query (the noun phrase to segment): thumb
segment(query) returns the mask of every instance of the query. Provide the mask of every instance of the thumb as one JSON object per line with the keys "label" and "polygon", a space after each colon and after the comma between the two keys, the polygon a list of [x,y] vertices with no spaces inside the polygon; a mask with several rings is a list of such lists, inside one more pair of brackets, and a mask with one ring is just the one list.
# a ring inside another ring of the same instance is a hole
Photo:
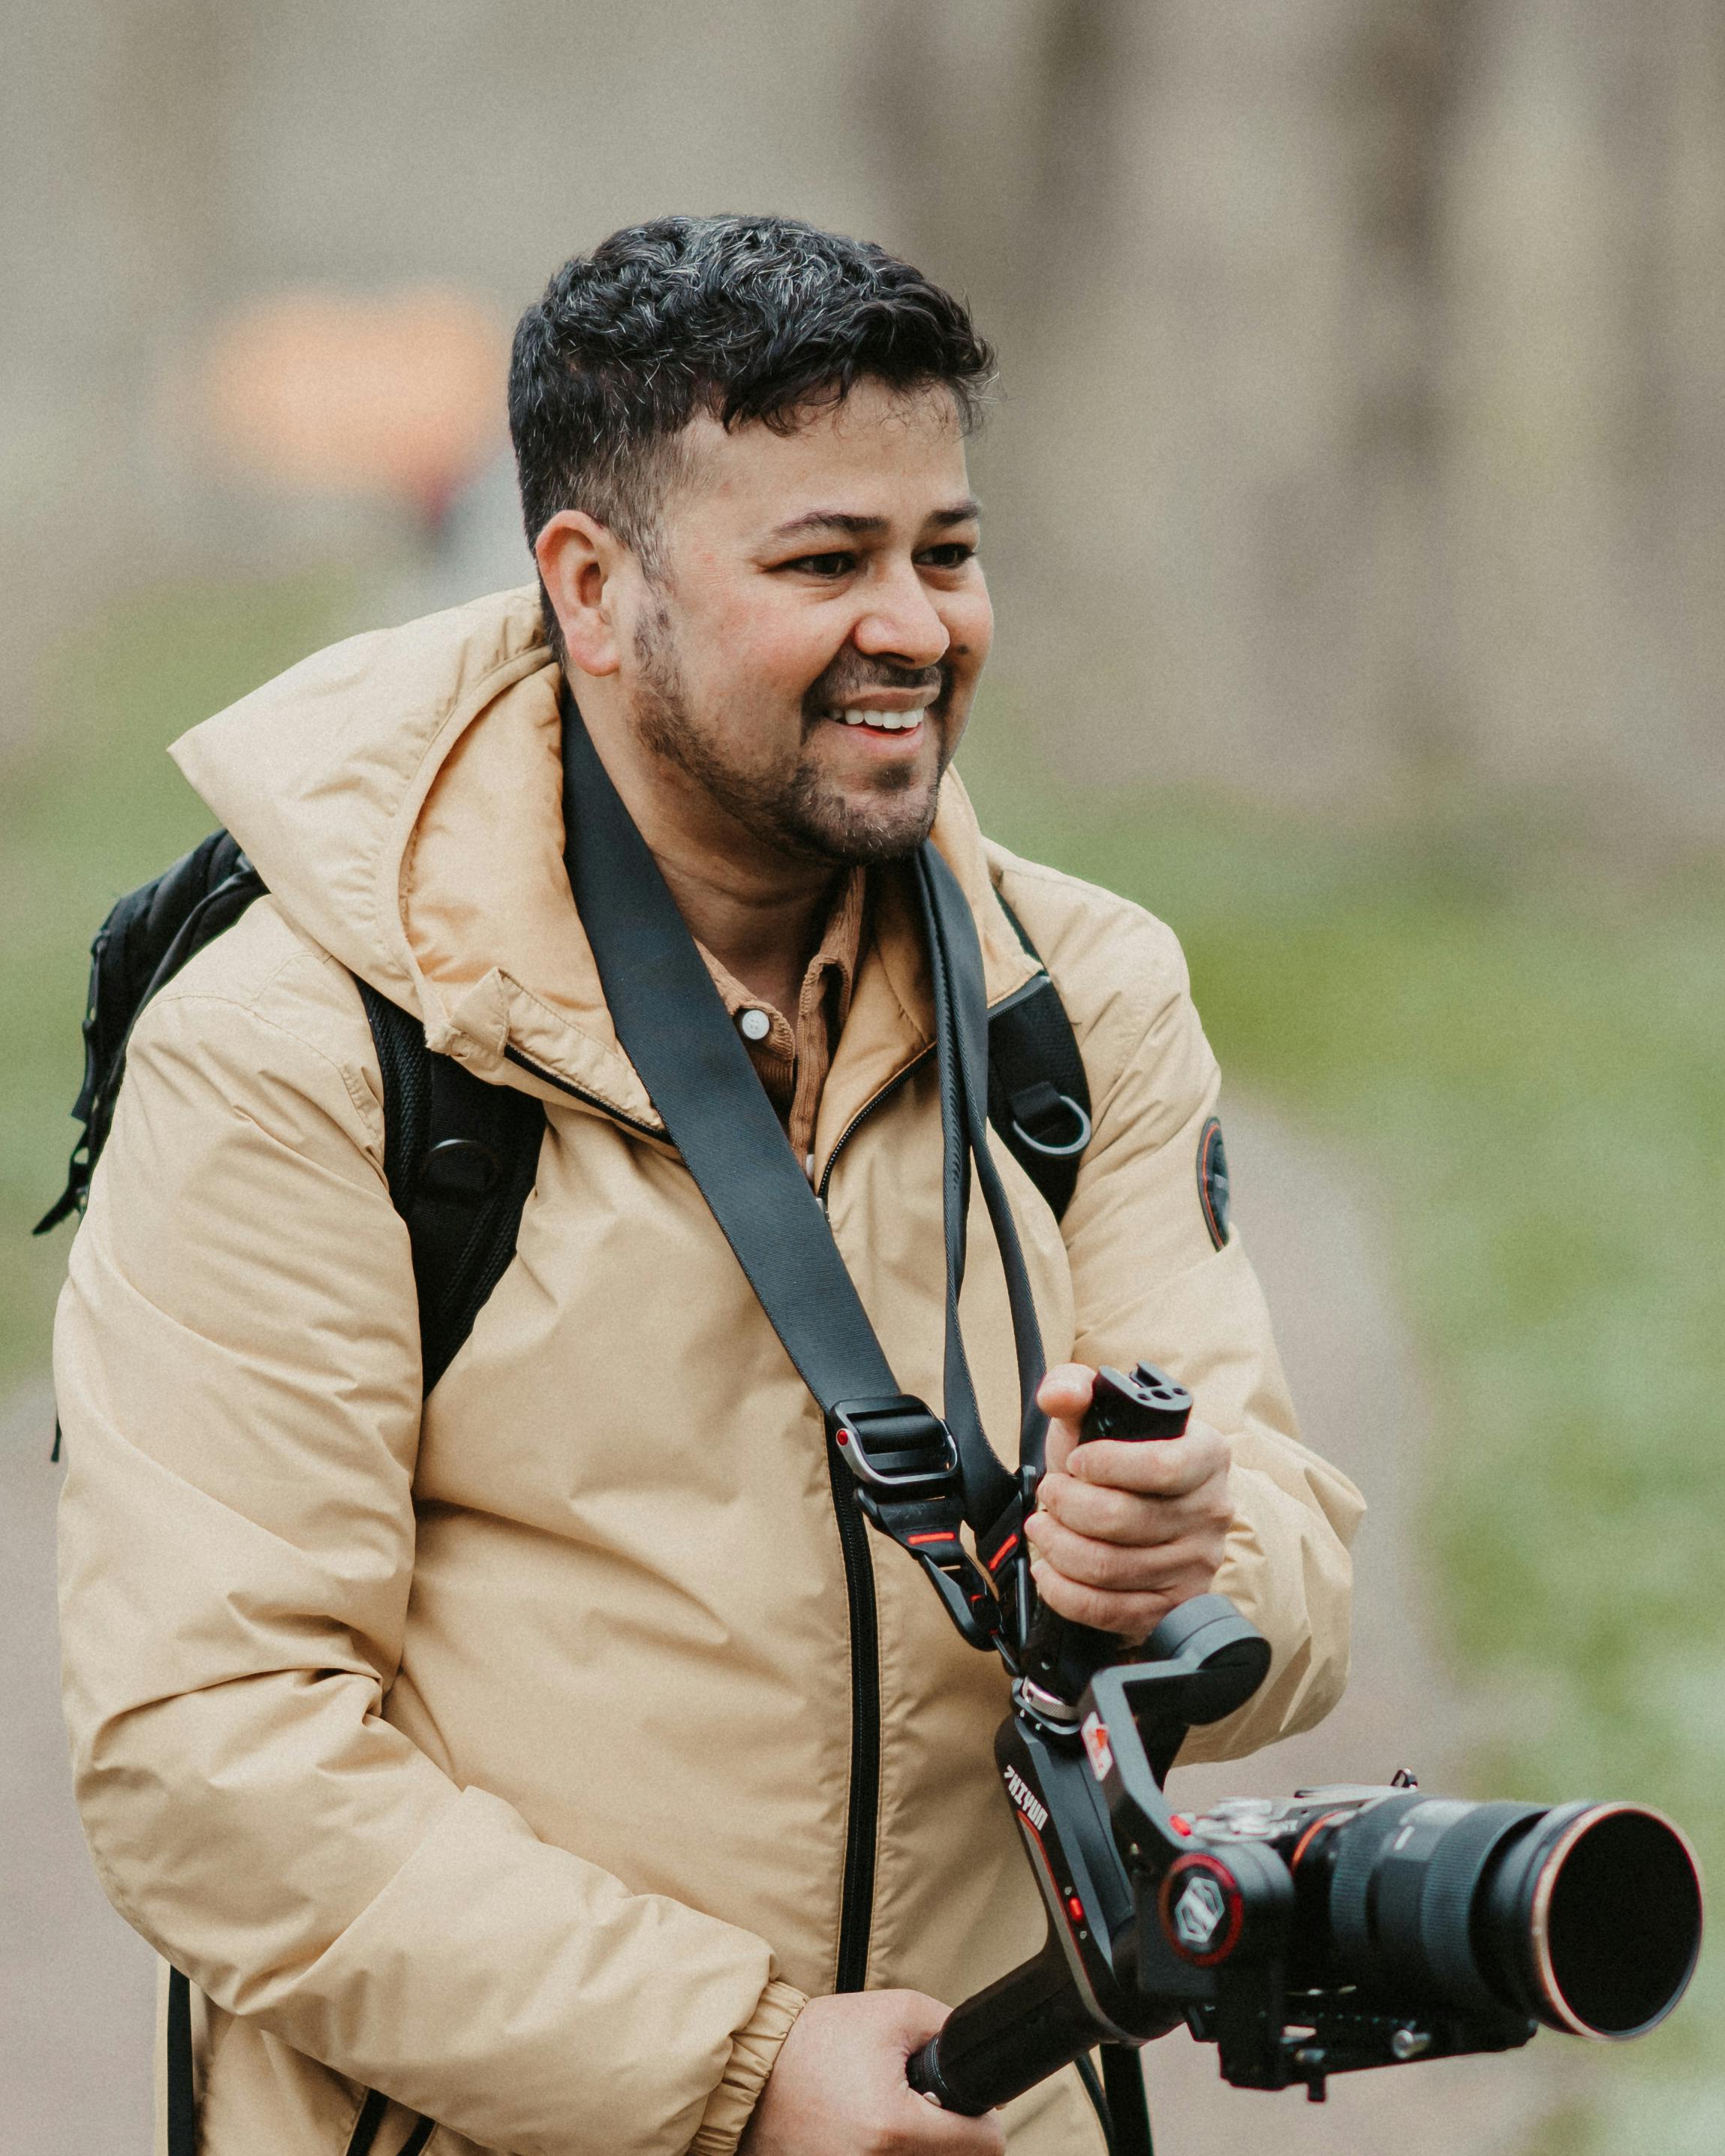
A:
{"label": "thumb", "polygon": [[1038,1390],[1038,1404],[1050,1419],[1046,1446],[1046,1466],[1051,1471],[1067,1471],[1071,1454],[1080,1441],[1081,1420],[1092,1399],[1096,1372],[1082,1364],[1070,1362],[1049,1371]]}
{"label": "thumb", "polygon": [[894,2038],[904,2045],[907,2056],[939,2032],[949,2017],[950,2009],[937,1999],[911,1989],[878,1994],[884,2001],[890,2000],[894,2010],[888,2025]]}

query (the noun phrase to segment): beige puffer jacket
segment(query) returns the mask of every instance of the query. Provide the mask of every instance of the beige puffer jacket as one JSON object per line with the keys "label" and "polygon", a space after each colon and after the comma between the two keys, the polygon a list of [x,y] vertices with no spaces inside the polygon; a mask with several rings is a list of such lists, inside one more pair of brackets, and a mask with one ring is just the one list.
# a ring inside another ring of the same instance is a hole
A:
{"label": "beige puffer jacket", "polygon": [[[55,1368],[68,1457],[61,1553],[66,1698],[84,1823],[117,1908],[195,1983],[204,2156],[341,2156],[367,2088],[394,2099],[375,2150],[394,2156],[418,2112],[439,2121],[432,2156],[482,2148],[531,2156],[728,2156],[802,1998],[834,1985],[848,1836],[875,1852],[869,1981],[957,1999],[1034,1950],[1044,1921],[988,1748],[1007,1700],[999,1666],[962,1645],[911,1560],[870,1534],[876,1666],[857,1670],[820,1422],[616,1042],[562,870],[556,690],[532,592],[516,593],[323,652],[192,733],[175,752],[194,786],[249,852],[271,891],[147,1009],[63,1296]],[[990,888],[1000,885],[1053,970],[1088,1062],[1096,1132],[1064,1231],[1004,1155],[1051,1358],[1165,1363],[1235,1443],[1239,1514],[1220,1582],[1276,1645],[1272,1681],[1208,1748],[1243,1752],[1322,1716],[1343,1684],[1353,1489],[1300,1445],[1258,1287],[1238,1236],[1214,1250],[1199,1207],[1194,1153],[1218,1086],[1173,936],[1132,905],[986,845],[953,779],[935,834],[976,911],[993,998],[1029,970]],[[834,1231],[903,1388],[939,1402],[942,1328],[938,1118],[921,945],[906,896],[889,875],[820,1111],[816,1150]],[[423,1401],[410,1252],[383,1178],[380,1073],[350,969],[424,1017],[431,1046],[545,1101],[547,1128],[516,1257],[446,1376]],[[988,1428],[1011,1441],[1017,1408],[1008,1307],[992,1236],[978,1214],[962,1312]],[[1095,2149],[1100,2138],[1070,2075],[1014,2107],[1017,2150]],[[853,1794],[853,1691],[879,1682],[879,1772]]]}

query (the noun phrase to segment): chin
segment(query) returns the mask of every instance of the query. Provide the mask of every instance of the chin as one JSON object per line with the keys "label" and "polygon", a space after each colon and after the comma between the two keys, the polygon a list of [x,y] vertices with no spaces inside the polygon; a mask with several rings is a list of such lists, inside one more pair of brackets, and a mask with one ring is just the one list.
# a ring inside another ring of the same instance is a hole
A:
{"label": "chin", "polygon": [[846,865],[871,866],[903,860],[913,855],[928,835],[935,819],[936,795],[932,790],[913,798],[896,797],[889,811],[883,814],[879,796],[871,795],[861,803],[837,802],[827,805],[827,813],[809,819],[803,824],[803,834],[827,858]]}

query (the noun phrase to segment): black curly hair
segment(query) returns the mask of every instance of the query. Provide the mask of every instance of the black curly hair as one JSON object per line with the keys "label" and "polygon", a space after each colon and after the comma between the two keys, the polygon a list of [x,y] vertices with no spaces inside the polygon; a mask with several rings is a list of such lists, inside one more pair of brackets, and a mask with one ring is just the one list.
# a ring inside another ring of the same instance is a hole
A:
{"label": "black curly hair", "polygon": [[[669,216],[620,230],[558,270],[516,331],[508,387],[509,414],[528,544],[562,509],[582,508],[624,539],[651,577],[660,572],[659,508],[679,471],[680,436],[693,418],[706,411],[727,429],[753,420],[787,433],[814,408],[844,398],[860,380],[875,379],[896,389],[946,387],[967,432],[976,424],[995,362],[962,302],[880,248],[783,218],[732,214],[701,218]],[[547,629],[561,658],[561,639],[547,600]]]}

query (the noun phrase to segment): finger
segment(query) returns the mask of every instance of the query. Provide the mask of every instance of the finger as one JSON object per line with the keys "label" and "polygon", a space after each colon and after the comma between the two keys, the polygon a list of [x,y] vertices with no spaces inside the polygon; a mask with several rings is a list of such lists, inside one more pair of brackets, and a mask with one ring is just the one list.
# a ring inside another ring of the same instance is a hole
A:
{"label": "finger", "polygon": [[1004,2128],[998,2112],[990,2112],[973,2119],[942,2111],[942,2118],[954,2121],[958,2131],[952,2140],[941,2144],[947,2156],[1004,2156],[1005,2146]]}
{"label": "finger", "polygon": [[1081,1440],[1081,1424],[1092,1396],[1095,1373],[1082,1364],[1069,1363],[1059,1366],[1045,1378],[1038,1393],[1038,1404],[1050,1418],[1044,1452],[1048,1468],[1063,1471]]}
{"label": "finger", "polygon": [[927,2156],[1000,2156],[1005,2144],[998,2112],[991,2112],[974,2118],[946,2109],[924,2094],[911,2090],[906,2082],[904,2104],[896,2107],[896,2141],[907,2151],[927,2152]]}
{"label": "finger", "polygon": [[1139,1641],[1147,1635],[1171,1608],[1204,1589],[1194,1584],[1185,1584],[1163,1591],[1115,1594],[1065,1579],[1051,1565],[1038,1563],[1031,1568],[1041,1601],[1060,1615],[1129,1641]]}
{"label": "finger", "polygon": [[892,2036],[907,2058],[943,2027],[952,2010],[939,2000],[919,1992],[903,1990],[876,1994],[884,2000],[890,1999],[896,2011],[891,2024]]}
{"label": "finger", "polygon": [[1088,1587],[1120,1592],[1161,1591],[1195,1563],[1206,1563],[1213,1569],[1220,1561],[1225,1543],[1222,1533],[1189,1532],[1166,1543],[1151,1546],[1110,1543],[1076,1534],[1057,1522],[1045,1520],[1033,1539],[1034,1563],[1045,1563],[1066,1580]]}
{"label": "finger", "polygon": [[1096,1373],[1090,1367],[1075,1362],[1055,1366],[1045,1374],[1038,1390],[1037,1401],[1044,1413],[1052,1417],[1075,1421],[1081,1419],[1091,1404]]}
{"label": "finger", "polygon": [[1231,1464],[1230,1449],[1221,1435],[1206,1424],[1196,1424],[1180,1438],[1133,1442],[1102,1439],[1084,1445],[1063,1464],[1065,1472],[1085,1482],[1157,1496],[1179,1496],[1194,1490]]}
{"label": "finger", "polygon": [[929,2151],[929,2156],[1004,2156],[1004,2135],[997,2113],[990,2112],[973,2119],[917,2100],[915,2107],[922,2132],[913,2134],[909,2147]]}
{"label": "finger", "polygon": [[1026,1523],[1026,1532],[1034,1547],[1040,1547],[1040,1522],[1046,1517],[1078,1534],[1099,1540],[1134,1546],[1149,1546],[1169,1543],[1210,1517],[1202,1492],[1179,1498],[1152,1497],[1080,1483],[1069,1476],[1046,1477],[1039,1491],[1039,1509]]}
{"label": "finger", "polygon": [[1069,1475],[1046,1478],[1039,1493],[1039,1507],[1026,1527],[1046,1515],[1080,1534],[1124,1543],[1163,1544],[1186,1532],[1228,1532],[1235,1517],[1230,1471],[1224,1471],[1183,1496],[1143,1495],[1081,1481]]}

